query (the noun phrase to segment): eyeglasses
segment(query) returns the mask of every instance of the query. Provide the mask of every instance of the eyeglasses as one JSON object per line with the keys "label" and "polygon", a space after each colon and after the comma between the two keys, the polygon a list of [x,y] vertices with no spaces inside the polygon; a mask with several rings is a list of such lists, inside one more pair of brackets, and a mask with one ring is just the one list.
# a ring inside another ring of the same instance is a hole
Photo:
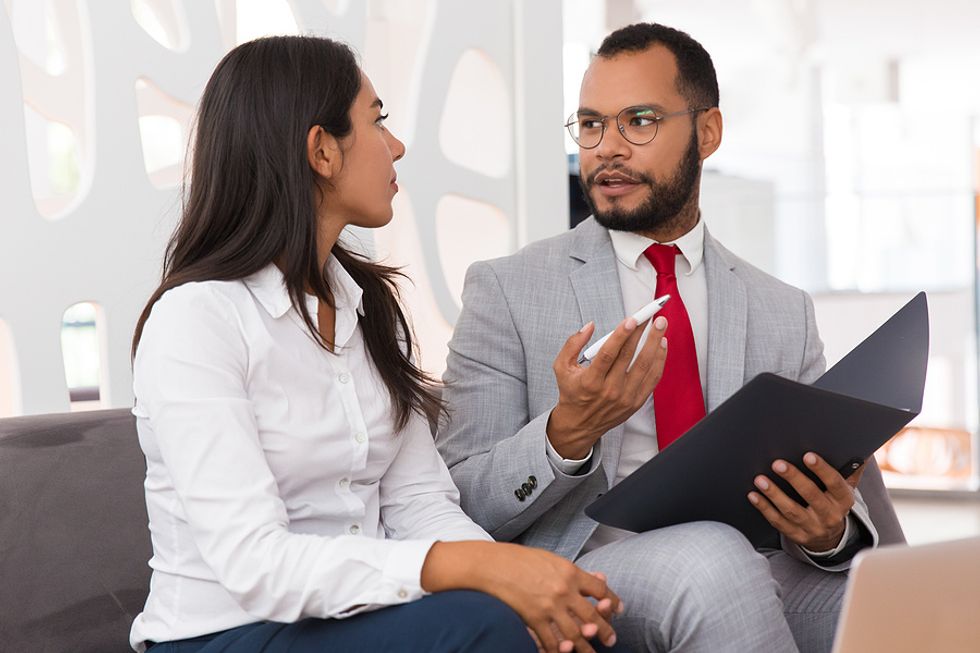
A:
{"label": "eyeglasses", "polygon": [[[692,109],[666,114],[661,114],[651,107],[643,106],[633,106],[622,109],[616,116],[617,129],[629,143],[636,145],[644,145],[653,141],[657,134],[660,122],[668,118],[695,113],[709,109],[710,107]],[[609,116],[602,116],[589,112],[576,112],[569,116],[565,126],[574,141],[583,149],[592,149],[598,146],[603,138]]]}

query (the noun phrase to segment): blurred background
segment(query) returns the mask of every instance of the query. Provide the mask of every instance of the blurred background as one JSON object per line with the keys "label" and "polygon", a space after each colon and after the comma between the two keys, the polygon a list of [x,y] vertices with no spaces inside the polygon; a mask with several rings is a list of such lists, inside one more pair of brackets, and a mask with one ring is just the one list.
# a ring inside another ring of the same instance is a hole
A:
{"label": "blurred background", "polygon": [[964,0],[725,0],[348,0],[0,0],[0,279],[0,416],[131,405],[129,342],[136,316],[158,279],[163,246],[177,218],[195,104],[214,65],[234,45],[267,34],[316,33],[345,40],[359,51],[363,66],[391,111],[389,126],[407,145],[392,224],[376,232],[347,235],[357,246],[405,269],[414,282],[403,289],[422,345],[424,367],[441,374],[466,267],[473,261],[508,254],[528,242],[561,232],[584,216],[577,184],[577,151],[561,126],[576,108],[581,77],[605,33],[634,21],[656,21],[687,31],[711,52],[719,77],[726,135],[722,147],[705,165],[702,209],[711,232],[743,258],[812,294],[829,364],[834,363],[919,290],[929,294],[932,338],[924,412],[877,454],[912,542],[980,533],[978,459],[977,257],[980,168],[980,3]]}

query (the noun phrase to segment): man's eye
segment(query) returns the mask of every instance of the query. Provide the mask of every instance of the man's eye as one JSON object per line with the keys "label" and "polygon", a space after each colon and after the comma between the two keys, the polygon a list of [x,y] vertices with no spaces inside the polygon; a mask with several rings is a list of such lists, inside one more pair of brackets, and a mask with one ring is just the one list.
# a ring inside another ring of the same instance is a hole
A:
{"label": "man's eye", "polygon": [[601,129],[602,124],[602,120],[592,119],[582,119],[579,125],[581,130],[596,130]]}
{"label": "man's eye", "polygon": [[657,119],[655,116],[634,116],[630,122],[631,126],[640,127],[647,127],[652,125],[656,123]]}

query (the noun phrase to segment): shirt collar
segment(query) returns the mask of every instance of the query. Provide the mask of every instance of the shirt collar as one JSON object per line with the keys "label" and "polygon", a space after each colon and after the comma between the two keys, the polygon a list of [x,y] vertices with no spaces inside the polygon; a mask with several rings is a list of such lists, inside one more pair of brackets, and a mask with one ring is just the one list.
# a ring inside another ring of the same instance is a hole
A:
{"label": "shirt collar", "polygon": [[[645,250],[656,241],[633,232],[614,230],[608,230],[617,259],[624,265],[633,271],[637,271],[637,266]],[[689,265],[689,270],[684,274],[691,275],[701,263],[703,259],[705,227],[700,215],[698,221],[692,229],[675,240],[660,244],[671,245],[676,245]]]}
{"label": "shirt collar", "polygon": [[363,301],[363,290],[334,256],[331,254],[327,263],[329,277],[331,281],[331,287],[334,292],[334,299],[337,309],[348,309],[356,312],[360,315],[364,316]]}
{"label": "shirt collar", "polygon": [[[274,318],[279,318],[286,314],[293,304],[286,289],[282,272],[273,262],[247,278],[243,281],[265,310]],[[355,310],[359,315],[364,315],[363,304],[363,290],[332,254],[327,261],[327,266],[337,310]],[[307,294],[307,304],[315,316],[316,298]]]}

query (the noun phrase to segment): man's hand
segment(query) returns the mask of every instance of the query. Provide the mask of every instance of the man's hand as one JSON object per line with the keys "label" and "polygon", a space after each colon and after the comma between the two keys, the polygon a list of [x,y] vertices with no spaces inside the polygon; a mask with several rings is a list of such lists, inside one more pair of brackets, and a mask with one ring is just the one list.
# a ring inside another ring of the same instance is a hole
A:
{"label": "man's hand", "polygon": [[664,336],[667,326],[666,318],[658,316],[651,326],[647,340],[633,362],[633,358],[646,324],[640,325],[631,317],[621,322],[588,367],[578,365],[579,354],[592,336],[595,324],[591,323],[568,339],[556,358],[553,367],[559,390],[559,399],[549,418],[546,430],[548,438],[555,450],[565,459],[583,459],[598,439],[608,430],[624,422],[643,405],[650,396],[661,377],[667,352],[667,342]]}
{"label": "man's hand", "polygon": [[804,464],[820,479],[827,489],[823,491],[808,477],[796,467],[782,460],[776,460],[772,465],[773,471],[788,482],[809,505],[804,507],[788,496],[774,483],[764,475],[756,476],[754,484],[762,492],[749,492],[748,499],[777,530],[795,543],[812,551],[825,551],[833,549],[839,544],[845,529],[847,515],[854,504],[854,491],[864,471],[864,464],[845,480],[836,470],[813,452],[804,455]]}

